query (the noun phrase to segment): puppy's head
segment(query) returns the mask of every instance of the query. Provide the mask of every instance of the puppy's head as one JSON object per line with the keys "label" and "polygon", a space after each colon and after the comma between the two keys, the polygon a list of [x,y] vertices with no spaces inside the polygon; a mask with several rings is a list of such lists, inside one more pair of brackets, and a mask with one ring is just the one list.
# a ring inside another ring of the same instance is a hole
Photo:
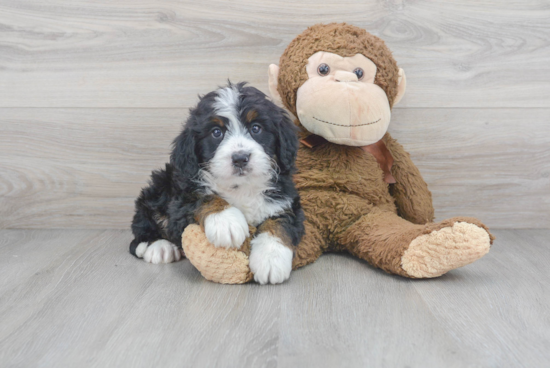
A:
{"label": "puppy's head", "polygon": [[175,141],[171,159],[172,164],[187,177],[194,177],[201,171],[212,181],[226,185],[235,186],[272,179],[275,173],[288,174],[293,170],[298,145],[295,126],[284,111],[273,103],[260,91],[255,88],[245,86],[245,83],[234,84],[230,84],[202,97],[197,107],[190,111],[190,116],[182,133]]}

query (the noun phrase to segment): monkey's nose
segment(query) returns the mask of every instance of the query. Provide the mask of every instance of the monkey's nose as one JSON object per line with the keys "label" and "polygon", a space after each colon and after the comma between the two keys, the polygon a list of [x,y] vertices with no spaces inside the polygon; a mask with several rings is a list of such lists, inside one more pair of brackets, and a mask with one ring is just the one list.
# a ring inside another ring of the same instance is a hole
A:
{"label": "monkey's nose", "polygon": [[251,154],[247,152],[243,151],[239,151],[232,154],[232,158],[233,166],[237,167],[238,168],[243,168],[248,164],[249,160]]}
{"label": "monkey's nose", "polygon": [[355,73],[346,71],[336,71],[335,76],[335,81],[340,82],[357,82],[358,80],[357,76]]}

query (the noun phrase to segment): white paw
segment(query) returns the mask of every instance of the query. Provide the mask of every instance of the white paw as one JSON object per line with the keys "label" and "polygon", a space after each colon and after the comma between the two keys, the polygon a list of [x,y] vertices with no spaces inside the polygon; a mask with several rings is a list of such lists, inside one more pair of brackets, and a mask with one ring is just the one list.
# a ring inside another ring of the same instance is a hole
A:
{"label": "white paw", "polygon": [[138,258],[143,258],[143,256],[146,250],[147,250],[148,242],[140,242],[135,250],[135,253]]}
{"label": "white paw", "polygon": [[136,256],[143,259],[144,261],[155,264],[164,263],[169,263],[181,260],[181,253],[179,249],[173,244],[167,240],[162,239],[154,242],[151,245],[147,246],[147,243],[140,243],[136,249]]}
{"label": "white paw", "polygon": [[269,283],[274,284],[282,283],[289,278],[292,268],[292,262],[293,254],[292,250],[285,246],[279,238],[263,232],[251,241],[251,253],[249,259],[249,266],[254,276],[255,281],[261,284],[265,284]]}
{"label": "white paw", "polygon": [[245,217],[241,211],[233,206],[218,213],[212,214],[206,217],[204,224],[205,230],[205,234],[210,243],[217,247],[232,248],[239,248],[249,235],[249,228]]}

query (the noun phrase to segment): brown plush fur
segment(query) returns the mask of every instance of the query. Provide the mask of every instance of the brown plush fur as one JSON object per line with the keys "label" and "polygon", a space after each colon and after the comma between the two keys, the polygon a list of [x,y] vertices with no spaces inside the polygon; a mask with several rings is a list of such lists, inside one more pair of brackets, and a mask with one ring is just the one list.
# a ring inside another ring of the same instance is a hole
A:
{"label": "brown plush fur", "polygon": [[[487,230],[478,220],[470,218],[453,218],[433,225],[434,212],[431,194],[419,171],[401,145],[387,133],[382,139],[395,160],[391,172],[398,183],[390,185],[384,181],[384,174],[374,156],[359,147],[344,146],[327,142],[312,148],[301,145],[298,153],[295,180],[306,216],[306,234],[296,250],[292,268],[298,268],[314,261],[325,251],[346,251],[388,272],[414,278],[401,267],[402,258],[412,241],[419,236],[451,226],[456,222],[461,221],[476,225]],[[359,28],[344,24],[329,24],[310,27],[290,43],[281,58],[278,82],[278,90],[286,107],[296,115],[296,91],[307,79],[306,69],[307,59],[317,51],[332,52],[344,57],[362,54],[374,62],[378,69],[375,81],[386,93],[391,105],[397,92],[398,66],[383,41]],[[301,136],[306,136],[309,132],[303,131]]]}
{"label": "brown plush fur", "polygon": [[384,181],[384,173],[373,156],[358,147],[336,145],[328,142],[313,148],[302,145],[299,150],[297,161],[298,172],[295,176],[295,181],[306,216],[306,235],[297,248],[292,268],[298,268],[314,261],[325,251],[346,251],[388,272],[410,277],[401,267],[401,259],[412,240],[421,235],[450,226],[457,222],[467,222],[487,229],[478,219],[457,217],[437,223],[431,223],[434,215],[430,192],[416,167],[401,145],[387,133],[383,139],[395,160],[391,171],[398,183],[390,185]]}
{"label": "brown plush fur", "polygon": [[[488,250],[494,238],[480,221],[473,218],[457,217],[433,224],[434,214],[431,193],[409,155],[398,142],[387,133],[382,139],[394,160],[391,172],[397,183],[389,184],[384,181],[384,173],[374,156],[360,147],[338,145],[319,138],[316,145],[301,144],[296,161],[297,170],[294,179],[306,217],[304,237],[295,250],[294,269],[315,261],[325,251],[346,251],[390,273],[412,278],[423,277],[436,277],[454,268],[463,266],[483,256]],[[383,41],[359,28],[344,24],[330,24],[312,26],[290,43],[281,58],[278,82],[278,90],[286,107],[296,115],[296,91],[307,79],[306,69],[307,59],[317,51],[333,52],[345,57],[360,53],[372,60],[378,69],[375,81],[386,92],[391,106],[397,93],[398,67]],[[195,230],[195,241],[187,242],[198,256],[195,265],[206,277],[218,282],[240,283],[249,280],[247,252],[239,253],[229,250],[213,249],[203,234]],[[276,221],[268,221],[261,226],[281,237]],[[204,212],[223,210],[221,201],[205,207]],[[301,138],[311,134],[302,127]]]}
{"label": "brown plush fur", "polygon": [[[395,185],[394,196],[390,195],[389,186],[384,180],[384,174],[374,156],[357,147],[337,145],[327,142],[314,148],[300,147],[297,160],[298,171],[294,178],[301,197],[302,205],[306,214],[306,236],[298,248],[294,263],[295,269],[313,261],[324,251],[338,251],[347,250],[369,261],[374,265],[386,269],[376,257],[376,252],[369,252],[375,258],[364,257],[365,253],[356,249],[356,245],[353,241],[355,232],[369,234],[374,226],[380,230],[380,236],[385,237],[385,230],[388,230],[387,236],[391,239],[391,231],[397,224],[410,224],[398,216],[397,204],[404,203],[399,212],[405,218],[417,224],[424,224],[433,220],[433,208],[431,204],[431,194],[408,155],[398,143],[386,134],[384,141],[395,159],[392,172],[400,186]],[[406,242],[392,243],[395,249],[389,249],[374,237],[372,241],[380,246],[380,253],[395,251],[396,263],[414,236]],[[421,235],[422,231],[416,231],[415,235]],[[402,273],[397,266],[395,272]],[[400,225],[399,230],[405,230]]]}
{"label": "brown plush fur", "polygon": [[[240,284],[252,281],[253,275],[250,270],[248,258],[250,254],[250,238],[248,238],[239,249],[227,248],[217,248],[209,242],[200,226],[193,224],[187,226],[182,236],[182,246],[186,256],[189,260],[201,273],[205,279],[218,283],[229,284]],[[251,234],[255,233],[255,228],[250,227]]]}
{"label": "brown plush fur", "polygon": [[350,57],[356,54],[361,54],[372,60],[378,68],[375,81],[386,93],[391,107],[397,93],[398,75],[399,70],[390,50],[386,46],[383,40],[368,33],[363,29],[343,23],[333,23],[326,25],[318,24],[310,27],[292,41],[281,56],[279,67],[278,90],[285,106],[296,116],[296,91],[308,78],[305,67],[310,56],[319,51],[331,52],[344,57]]}

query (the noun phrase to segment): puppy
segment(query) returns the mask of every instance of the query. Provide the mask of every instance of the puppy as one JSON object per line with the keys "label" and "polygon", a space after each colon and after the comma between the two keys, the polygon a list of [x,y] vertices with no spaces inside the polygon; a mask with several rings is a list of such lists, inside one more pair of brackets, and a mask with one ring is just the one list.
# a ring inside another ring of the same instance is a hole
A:
{"label": "puppy", "polygon": [[259,229],[251,242],[250,267],[258,283],[283,283],[290,275],[294,250],[304,234],[304,216],[292,178],[298,144],[295,126],[283,110],[270,101],[263,93],[242,83],[235,85],[231,83],[202,97],[196,108],[190,110],[190,115],[181,134],[175,139],[169,163],[165,169],[153,172],[149,186],[143,189],[135,204],[136,210],[132,225],[134,239],[130,245],[130,253],[151,263],[168,263],[180,260],[182,253],[181,236],[187,225],[197,223],[204,229],[206,237],[216,247],[239,248],[249,235],[249,224]]}

